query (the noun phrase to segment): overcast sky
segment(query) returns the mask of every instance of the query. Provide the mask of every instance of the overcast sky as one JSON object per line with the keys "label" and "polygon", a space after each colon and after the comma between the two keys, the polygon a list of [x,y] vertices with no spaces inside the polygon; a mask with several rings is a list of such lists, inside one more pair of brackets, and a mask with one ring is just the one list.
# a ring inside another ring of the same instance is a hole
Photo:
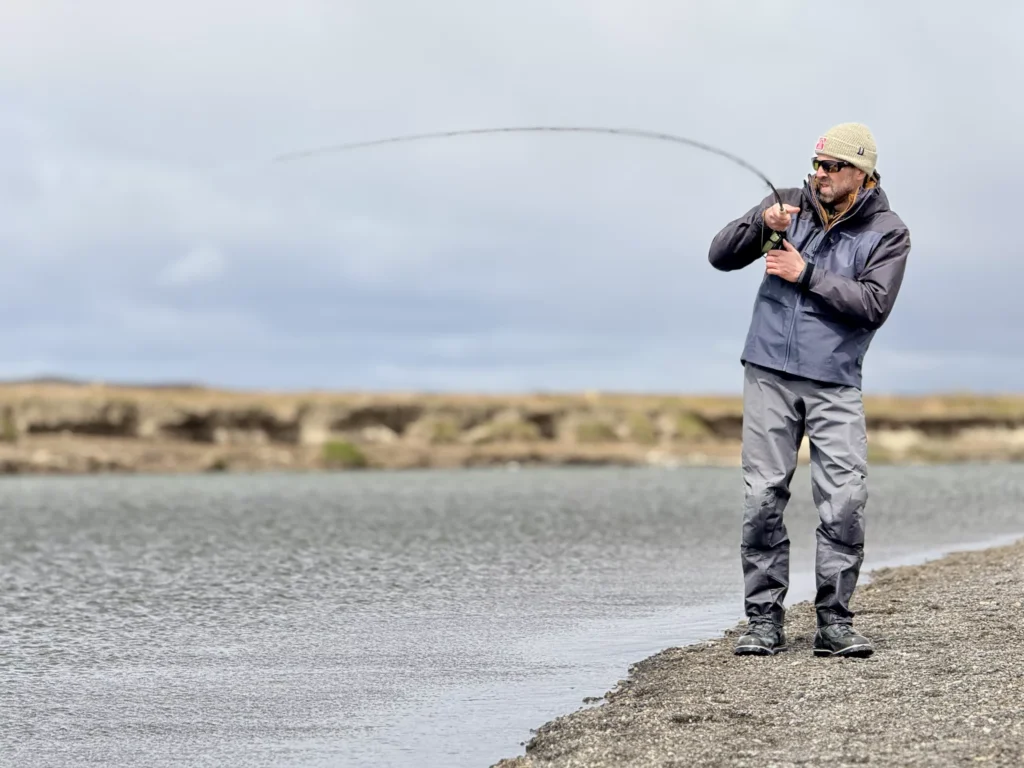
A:
{"label": "overcast sky", "polygon": [[723,275],[707,264],[708,244],[719,229],[767,194],[759,178],[721,158],[671,144],[602,136],[528,134],[449,139],[273,164],[278,153],[412,132],[515,125],[600,125],[668,131],[722,146],[750,160],[782,187],[802,183],[817,136],[838,121],[865,121],[877,136],[883,187],[912,232],[913,248],[900,301],[866,357],[865,388],[875,392],[1024,390],[1024,280],[1020,186],[1024,173],[1022,4],[1003,3],[890,2],[861,4],[652,0],[389,1],[7,0],[0,5],[0,253],[4,291],[0,307],[0,378],[49,374],[131,381],[188,380],[238,387],[506,391],[583,389],[738,393],[742,382],[738,360],[762,266]]}

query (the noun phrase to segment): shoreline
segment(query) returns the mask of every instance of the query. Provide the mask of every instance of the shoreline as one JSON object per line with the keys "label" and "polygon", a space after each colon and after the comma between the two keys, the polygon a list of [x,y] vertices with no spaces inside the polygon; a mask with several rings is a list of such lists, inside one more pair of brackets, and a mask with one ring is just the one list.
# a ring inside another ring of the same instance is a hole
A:
{"label": "shoreline", "polygon": [[[277,472],[299,473],[494,468],[578,467],[737,468],[741,466],[741,440],[728,437],[677,441],[651,446],[626,440],[582,443],[570,440],[530,441],[509,440],[478,444],[436,444],[394,441],[382,444],[352,438],[300,444],[269,441],[264,436],[249,441],[117,436],[69,431],[31,433],[12,440],[0,440],[0,475],[171,474]],[[898,431],[875,430],[869,433],[869,466],[917,466],[1024,463],[1024,428],[1009,430],[982,430],[980,434],[919,439],[900,453],[888,447],[904,439]],[[805,437],[797,459],[800,467],[809,464],[809,441]]]}
{"label": "shoreline", "polygon": [[[158,473],[460,468],[487,466],[740,466],[743,399],[738,395],[663,395],[596,392],[502,395],[404,393],[240,392],[199,388],[120,387],[109,384],[0,383],[0,474]],[[1024,395],[991,396],[950,394],[909,397],[865,395],[870,463],[908,465],[989,462],[1024,462]],[[805,437],[800,453],[801,464],[809,462],[809,443]]]}
{"label": "shoreline", "polygon": [[861,765],[1020,765],[1024,760],[1024,718],[1018,713],[1024,697],[1024,672],[1018,668],[1024,645],[1019,629],[1024,613],[1024,537],[998,538],[1005,543],[962,547],[913,565],[883,566],[864,573],[853,601],[856,627],[874,641],[876,653],[868,659],[819,659],[811,654],[814,625],[813,606],[806,600],[789,605],[786,624],[791,650],[772,657],[735,657],[731,648],[744,623],[725,630],[718,638],[663,650],[631,666],[627,678],[603,696],[536,729],[520,755],[499,760],[492,768],[724,765],[734,766]]}
{"label": "shoreline", "polygon": [[[272,474],[395,473],[442,470],[496,470],[513,471],[550,468],[687,469],[740,469],[741,447],[739,441],[711,445],[674,447],[671,451],[641,449],[635,446],[611,445],[577,446],[571,445],[535,446],[512,443],[481,448],[400,449],[391,451],[372,448],[360,453],[356,463],[331,458],[331,446],[234,446],[198,445],[175,441],[145,441],[122,438],[65,436],[23,438],[16,446],[0,444],[0,477],[35,476],[66,477],[110,475],[176,476],[215,474]],[[1024,450],[977,450],[949,444],[922,455],[901,458],[873,456],[869,448],[869,467],[944,467],[1024,464]],[[810,465],[806,437],[797,461],[799,468]]]}

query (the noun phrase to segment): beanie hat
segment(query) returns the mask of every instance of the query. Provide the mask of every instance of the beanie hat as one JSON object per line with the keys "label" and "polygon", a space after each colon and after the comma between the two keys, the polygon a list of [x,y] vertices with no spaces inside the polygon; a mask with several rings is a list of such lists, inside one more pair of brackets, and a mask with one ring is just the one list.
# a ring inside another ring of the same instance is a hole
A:
{"label": "beanie hat", "polygon": [[864,172],[869,178],[874,173],[877,161],[877,148],[873,135],[866,125],[855,123],[843,123],[830,128],[818,141],[815,147],[815,151],[850,163]]}

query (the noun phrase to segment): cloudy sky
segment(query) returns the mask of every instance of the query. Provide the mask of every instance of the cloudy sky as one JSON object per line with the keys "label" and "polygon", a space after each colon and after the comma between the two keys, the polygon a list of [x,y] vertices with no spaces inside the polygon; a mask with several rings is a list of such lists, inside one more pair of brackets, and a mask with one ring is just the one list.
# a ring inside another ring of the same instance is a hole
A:
{"label": "cloudy sky", "polygon": [[839,121],[866,121],[878,138],[883,184],[915,243],[897,310],[876,337],[865,366],[865,388],[887,392],[1024,390],[1024,273],[1019,186],[1024,170],[1024,111],[1020,97],[1024,5],[1004,3],[896,2],[853,4],[652,0],[522,0],[518,2],[378,0],[174,0],[6,0],[0,6],[0,263],[3,267],[0,378],[56,374],[130,381],[189,380],[238,387],[510,391],[583,389],[736,393],[742,380],[738,361],[761,268],[718,274],[707,262],[708,244],[719,228],[764,197],[758,178],[716,156],[668,144],[603,136],[518,134],[396,145],[284,164],[271,162],[279,153],[412,132],[515,125],[600,125],[668,131],[719,145],[746,157],[781,186],[801,183],[818,134]]}

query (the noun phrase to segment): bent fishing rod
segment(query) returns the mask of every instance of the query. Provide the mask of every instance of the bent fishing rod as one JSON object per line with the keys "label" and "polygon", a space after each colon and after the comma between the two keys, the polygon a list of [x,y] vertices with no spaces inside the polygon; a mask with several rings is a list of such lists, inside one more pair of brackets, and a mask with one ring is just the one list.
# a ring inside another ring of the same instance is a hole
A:
{"label": "bent fishing rod", "polygon": [[[700,141],[662,132],[624,128],[577,126],[521,126],[517,127],[484,128],[442,131],[403,135],[371,140],[330,145],[318,148],[284,153],[273,159],[275,163],[291,162],[318,156],[355,150],[387,144],[411,142],[431,139],[502,133],[539,132],[592,133],[648,139],[685,145],[724,157],[758,176],[771,190],[780,210],[784,211],[783,202],[776,188],[765,174],[743,159],[729,152]],[[784,233],[773,231],[761,252],[765,253],[780,242]]]}

